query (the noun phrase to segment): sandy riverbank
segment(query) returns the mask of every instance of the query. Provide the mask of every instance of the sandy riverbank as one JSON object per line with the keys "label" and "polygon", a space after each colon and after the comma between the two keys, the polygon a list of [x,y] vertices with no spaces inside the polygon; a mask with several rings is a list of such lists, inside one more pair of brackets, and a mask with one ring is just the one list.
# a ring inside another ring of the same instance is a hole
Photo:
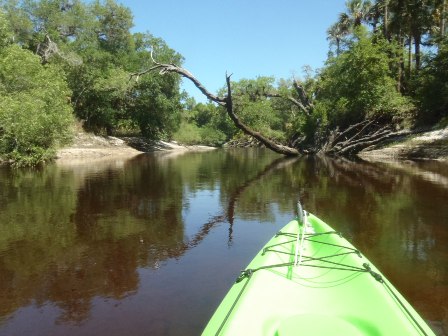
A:
{"label": "sandy riverbank", "polygon": [[[81,163],[103,161],[113,159],[127,159],[143,153],[161,151],[168,151],[177,153],[191,151],[203,151],[216,149],[214,147],[202,146],[184,146],[173,142],[155,141],[148,141],[138,137],[126,137],[122,138],[112,137],[103,137],[83,132],[78,132],[75,136],[71,146],[60,149],[57,153],[56,163]],[[448,126],[446,128],[406,137],[399,141],[377,149],[362,152],[357,155],[363,159],[369,161],[414,160],[427,159],[448,161]]]}
{"label": "sandy riverbank", "polygon": [[73,143],[69,146],[61,149],[57,151],[57,155],[56,162],[62,164],[71,163],[94,162],[115,159],[127,159],[147,152],[166,151],[178,152],[187,151],[202,151],[215,149],[214,147],[202,146],[183,146],[172,142],[156,141],[146,141],[140,138],[134,137],[119,138],[115,137],[104,137],[82,132],[79,132],[75,135]]}
{"label": "sandy riverbank", "polygon": [[448,127],[434,131],[424,132],[419,134],[406,137],[401,140],[380,148],[359,153],[358,156],[368,161],[399,160],[435,160],[448,161]]}

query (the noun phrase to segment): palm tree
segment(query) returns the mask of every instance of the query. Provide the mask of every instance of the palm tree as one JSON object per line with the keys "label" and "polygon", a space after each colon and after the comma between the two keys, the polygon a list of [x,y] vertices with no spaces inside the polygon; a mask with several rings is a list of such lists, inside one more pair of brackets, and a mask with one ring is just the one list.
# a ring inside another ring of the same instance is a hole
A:
{"label": "palm tree", "polygon": [[347,11],[339,14],[339,19],[327,32],[330,36],[330,30],[339,36],[343,36],[347,35],[353,31],[353,28],[360,26],[363,22],[367,22],[370,18],[372,5],[370,0],[348,0],[346,3]]}
{"label": "palm tree", "polygon": [[408,13],[409,21],[409,32],[410,36],[412,36],[414,44],[415,66],[417,72],[420,68],[421,60],[421,55],[420,48],[422,43],[422,39],[424,35],[430,31],[431,23],[431,15],[430,11],[431,5],[432,0],[408,0],[406,3],[406,12]]}
{"label": "palm tree", "polygon": [[346,3],[347,10],[347,14],[353,27],[360,26],[363,21],[367,21],[372,5],[371,0],[348,0]]}
{"label": "palm tree", "polygon": [[331,41],[330,42],[330,45],[335,45],[336,47],[336,55],[339,56],[341,49],[341,43],[343,38],[348,32],[346,28],[338,22],[330,26],[330,27],[327,31],[327,40]]}
{"label": "palm tree", "polygon": [[369,11],[367,14],[366,20],[372,27],[374,32],[378,31],[377,30],[377,27],[379,24],[383,13],[381,5],[382,1],[380,0],[374,4],[370,7]]}
{"label": "palm tree", "polygon": [[337,22],[331,26],[327,31],[327,40],[329,40],[331,45],[336,45],[336,55],[339,55],[341,51],[341,43],[343,42],[343,38],[348,35],[352,32],[354,28],[361,25],[363,21],[366,21],[370,18],[372,5],[370,0],[348,0],[346,3],[347,11],[339,14],[339,18]]}

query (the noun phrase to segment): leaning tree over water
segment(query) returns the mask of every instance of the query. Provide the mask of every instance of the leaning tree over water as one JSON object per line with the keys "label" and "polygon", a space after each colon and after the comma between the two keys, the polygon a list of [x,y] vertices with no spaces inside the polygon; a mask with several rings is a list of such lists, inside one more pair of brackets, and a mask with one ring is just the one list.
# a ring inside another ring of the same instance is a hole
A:
{"label": "leaning tree over water", "polygon": [[[268,148],[280,154],[291,156],[322,153],[337,156],[347,156],[355,154],[364,149],[387,139],[404,134],[404,131],[397,131],[390,122],[391,118],[380,114],[370,116],[365,112],[360,113],[360,118],[353,118],[341,126],[329,124],[325,133],[314,137],[311,143],[304,137],[297,137],[297,133],[293,135],[297,139],[288,139],[289,146],[270,138],[249,126],[237,115],[234,102],[234,96],[232,88],[231,75],[226,74],[226,89],[224,95],[220,96],[212,93],[188,70],[180,66],[173,64],[156,62],[151,51],[151,56],[153,64],[150,68],[140,72],[132,73],[131,78],[137,78],[157,70],[161,76],[170,73],[175,73],[189,80],[210,100],[223,107],[235,126],[245,134],[252,137]],[[315,118],[315,98],[308,94],[301,82],[294,80],[293,85],[293,94],[287,94],[283,91],[272,89],[264,90],[264,88],[251,93],[253,99],[265,98],[285,100],[297,107],[304,117],[310,119]],[[367,91],[366,96],[384,95],[385,91],[379,93]],[[320,93],[325,100],[325,81]],[[378,77],[377,81],[384,85],[383,77]],[[372,91],[379,90],[376,86],[372,86]],[[336,69],[346,66],[334,65]],[[344,75],[344,69],[338,69]],[[385,86],[386,91],[392,88]],[[327,86],[335,85],[330,82]],[[363,80],[373,81],[368,78]],[[377,62],[374,58],[371,62]]]}

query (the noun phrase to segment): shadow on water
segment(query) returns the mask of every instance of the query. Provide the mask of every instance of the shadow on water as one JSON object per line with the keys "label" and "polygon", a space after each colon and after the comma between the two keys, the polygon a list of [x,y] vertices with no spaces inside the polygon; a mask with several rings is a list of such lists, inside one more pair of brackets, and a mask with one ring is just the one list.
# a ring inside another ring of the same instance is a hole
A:
{"label": "shadow on water", "polygon": [[142,155],[127,161],[113,161],[94,166],[50,166],[40,170],[11,170],[0,167],[0,334],[106,335],[135,334],[195,335],[199,333],[235,277],[269,237],[294,215],[294,203],[299,194],[307,210],[316,214],[343,233],[376,264],[426,319],[433,321],[441,331],[448,326],[448,210],[448,172],[447,165],[431,162],[395,164],[359,162],[324,158],[286,159],[263,150],[218,150],[205,153],[187,153],[176,157],[158,154]]}

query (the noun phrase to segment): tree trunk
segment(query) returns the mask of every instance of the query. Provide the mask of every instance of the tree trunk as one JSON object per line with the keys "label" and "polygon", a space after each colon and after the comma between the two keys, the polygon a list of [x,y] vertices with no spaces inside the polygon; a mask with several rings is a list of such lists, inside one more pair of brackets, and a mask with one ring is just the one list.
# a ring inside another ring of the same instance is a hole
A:
{"label": "tree trunk", "polygon": [[415,71],[418,72],[420,68],[420,53],[421,39],[421,35],[419,31],[417,31],[413,34],[414,36],[415,55]]}
{"label": "tree trunk", "polygon": [[388,30],[388,0],[384,0],[384,25],[383,30],[384,36],[389,42],[390,40],[390,38]]}
{"label": "tree trunk", "polygon": [[400,91],[403,95],[404,94],[407,88],[406,76],[405,61],[405,40],[404,36],[401,36],[401,40],[400,44],[401,46],[400,50],[401,54],[400,59],[400,86],[401,84]]}
{"label": "tree trunk", "polygon": [[441,11],[440,29],[440,33],[442,38],[445,36],[446,24],[446,0],[443,0]]}
{"label": "tree trunk", "polygon": [[398,65],[397,72],[397,91],[401,93],[405,92],[404,91],[404,54],[403,56],[404,50],[404,38],[402,35],[401,29],[400,29],[398,38],[399,40],[399,45],[400,47],[398,51],[399,55]]}
{"label": "tree trunk", "polygon": [[413,60],[412,53],[412,36],[409,36],[408,43],[409,43],[408,48],[408,71],[407,77],[408,75],[408,80],[410,80],[412,72],[412,64]]}

